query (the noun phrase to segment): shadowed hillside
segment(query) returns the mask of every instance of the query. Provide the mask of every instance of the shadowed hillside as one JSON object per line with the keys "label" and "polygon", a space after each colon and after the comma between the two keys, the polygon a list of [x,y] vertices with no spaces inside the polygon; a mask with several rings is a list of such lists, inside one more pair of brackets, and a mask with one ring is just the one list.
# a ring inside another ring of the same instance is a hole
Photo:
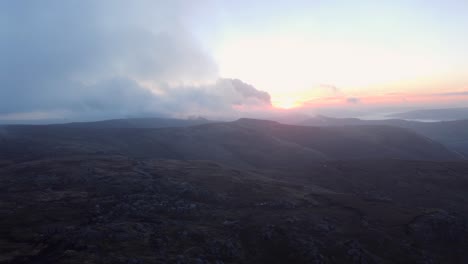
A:
{"label": "shadowed hillside", "polygon": [[5,126],[0,141],[2,150],[0,154],[3,158],[18,159],[31,159],[39,157],[54,157],[68,155],[122,154],[134,157],[147,157],[163,159],[204,160],[214,160],[235,166],[250,167],[291,167],[302,166],[310,162],[324,160],[369,159],[390,158],[424,160],[443,160],[458,159],[458,155],[448,150],[440,144],[406,129],[387,126],[314,127],[284,125],[273,121],[242,119],[234,122],[205,124],[205,125],[176,128],[96,128],[93,122],[88,128],[84,122],[78,128],[67,125],[41,126]]}
{"label": "shadowed hillside", "polygon": [[444,109],[433,109],[415,110],[406,112],[398,113],[390,115],[390,117],[397,118],[410,119],[433,120],[453,120],[466,119],[468,116],[468,108],[448,108]]}
{"label": "shadowed hillside", "polygon": [[383,125],[314,127],[285,125],[267,120],[241,119],[234,122],[214,123],[191,126],[156,128],[148,127],[147,120],[121,120],[89,123],[42,126],[0,126],[0,263],[145,263],[402,263],[463,263],[468,261],[464,248],[468,247],[467,219],[468,163],[459,160],[459,156],[435,141],[404,128]]}
{"label": "shadowed hillside", "polygon": [[405,128],[409,129],[443,144],[450,149],[468,157],[468,120],[443,121],[439,122],[427,122],[409,121],[397,119],[379,120],[363,120],[355,118],[333,118],[322,116],[319,116],[300,122],[300,125],[319,126],[328,126],[371,125],[386,125]]}
{"label": "shadowed hillside", "polygon": [[62,126],[77,128],[141,128],[152,128],[175,127],[184,127],[205,124],[215,122],[203,118],[189,119],[181,119],[159,118],[130,118],[126,119],[121,119],[107,120],[91,122],[79,122],[57,125]]}
{"label": "shadowed hillside", "polygon": [[120,156],[92,157],[78,157],[38,160],[14,164],[0,163],[0,192],[2,217],[0,221],[0,263],[267,263],[402,263],[428,263],[464,263],[468,261],[465,250],[468,245],[466,224],[467,210],[468,164],[400,161],[358,162],[326,162],[310,164],[309,170],[302,173],[283,171],[242,171],[211,162],[135,159]]}

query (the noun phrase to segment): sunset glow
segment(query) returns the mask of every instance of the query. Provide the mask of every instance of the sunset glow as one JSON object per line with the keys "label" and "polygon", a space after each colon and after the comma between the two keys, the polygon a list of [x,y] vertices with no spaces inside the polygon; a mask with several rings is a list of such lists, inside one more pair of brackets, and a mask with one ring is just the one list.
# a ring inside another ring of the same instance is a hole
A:
{"label": "sunset glow", "polygon": [[285,99],[274,100],[272,103],[274,107],[282,109],[290,109],[299,107],[303,104],[301,102],[291,98],[283,98]]}
{"label": "sunset glow", "polygon": [[[468,44],[468,38],[460,38],[461,31],[466,31],[467,19],[456,8],[467,8],[462,2],[448,4],[443,8],[451,8],[450,19],[444,19],[448,14],[442,9],[438,11],[402,1],[382,3],[377,5],[365,1],[359,6],[350,4],[336,5],[332,4],[318,5],[320,9],[315,9],[314,5],[304,4],[304,9],[289,9],[288,5],[275,5],[271,8],[285,8],[287,12],[280,12],[265,25],[255,17],[250,24],[236,24],[231,20],[227,21],[225,36],[216,42],[214,55],[220,67],[220,74],[224,76],[237,76],[261,89],[269,92],[275,107],[287,109],[301,107],[304,103],[321,97],[322,105],[328,104],[328,97],[359,97],[380,98],[376,100],[361,100],[366,103],[377,102],[393,102],[395,98],[385,98],[386,93],[395,92],[416,94],[462,90],[468,90],[468,53],[461,51],[461,42]],[[350,106],[345,99],[336,101],[334,105]],[[324,92],[320,87],[324,84],[335,89]],[[429,103],[437,104],[437,99],[433,98]],[[297,97],[293,101],[290,96]]]}
{"label": "sunset glow", "polygon": [[[214,119],[231,119],[246,115],[266,117],[276,110],[283,112],[301,111],[308,116],[330,109],[335,115],[343,116],[421,108],[468,107],[468,1],[422,1],[307,1],[303,0],[279,1],[228,1],[224,0],[185,2],[145,1],[129,4],[104,0],[102,4],[84,0],[78,4],[64,3],[60,5],[60,13],[39,4],[27,7],[15,1],[0,9],[2,40],[0,68],[8,70],[0,71],[0,123],[15,119],[38,119],[67,120],[88,120],[146,115],[181,117],[201,116]],[[78,5],[90,11],[89,24],[74,12]]]}

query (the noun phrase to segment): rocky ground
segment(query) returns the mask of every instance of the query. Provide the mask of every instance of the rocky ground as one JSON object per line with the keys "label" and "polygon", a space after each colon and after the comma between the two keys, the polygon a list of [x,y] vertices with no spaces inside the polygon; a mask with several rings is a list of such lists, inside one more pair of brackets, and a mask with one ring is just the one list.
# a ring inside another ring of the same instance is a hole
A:
{"label": "rocky ground", "polygon": [[17,162],[0,161],[0,263],[278,263],[468,263],[467,219],[466,205],[468,186],[468,164],[463,162],[450,163],[391,161],[369,162],[328,162],[312,164],[307,172],[281,171],[241,170],[206,161],[189,161],[137,159],[120,156],[71,157]]}

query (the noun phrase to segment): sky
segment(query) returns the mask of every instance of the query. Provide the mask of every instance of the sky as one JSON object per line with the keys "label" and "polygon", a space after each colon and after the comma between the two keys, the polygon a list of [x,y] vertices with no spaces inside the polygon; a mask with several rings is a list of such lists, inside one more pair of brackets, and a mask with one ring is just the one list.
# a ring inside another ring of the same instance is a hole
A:
{"label": "sky", "polygon": [[197,1],[125,0],[49,0],[39,1],[17,0],[0,0],[0,122],[25,122],[41,120],[71,121],[144,116],[193,117],[201,116],[218,119],[231,119],[247,116],[267,116],[286,113],[323,114],[338,116],[366,116],[419,108],[468,107],[468,1],[399,1],[251,1],[203,0]]}

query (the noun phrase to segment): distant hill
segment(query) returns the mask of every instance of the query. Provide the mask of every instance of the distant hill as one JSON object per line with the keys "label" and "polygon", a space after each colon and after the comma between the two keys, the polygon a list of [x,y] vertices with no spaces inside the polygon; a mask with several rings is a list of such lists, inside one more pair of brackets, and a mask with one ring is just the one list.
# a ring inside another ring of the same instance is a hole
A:
{"label": "distant hill", "polygon": [[394,118],[409,119],[413,119],[442,121],[459,120],[468,118],[468,108],[447,108],[445,109],[433,109],[417,110],[399,113],[390,115],[388,116]]}
{"label": "distant hill", "polygon": [[329,160],[381,159],[447,160],[460,159],[458,155],[436,142],[403,128],[377,125],[373,126],[325,127],[314,127],[286,125],[271,121],[248,119],[241,119],[235,122],[215,123],[193,126],[166,128],[124,127],[107,120],[104,126],[93,123],[81,123],[76,125],[24,126],[5,126],[0,136],[0,158],[28,159],[42,157],[56,157],[74,155],[97,155],[120,154],[136,157],[187,160],[216,160],[233,166],[256,167],[289,167],[302,166],[312,161]]}
{"label": "distant hill", "polygon": [[385,125],[406,128],[414,131],[433,140],[440,142],[449,148],[467,157],[468,157],[468,120],[443,121],[437,122],[426,122],[410,121],[398,119],[378,120],[363,120],[355,118],[334,118],[322,116],[316,116],[316,117],[308,119],[299,123],[300,125],[317,126],[346,126],[353,125],[353,126],[360,125]]}
{"label": "distant hill", "polygon": [[76,122],[57,125],[60,126],[74,127],[93,128],[151,128],[174,127],[183,127],[203,124],[215,122],[204,118],[188,119],[182,119],[160,118],[128,118],[126,119],[119,119],[107,120],[91,122]]}

